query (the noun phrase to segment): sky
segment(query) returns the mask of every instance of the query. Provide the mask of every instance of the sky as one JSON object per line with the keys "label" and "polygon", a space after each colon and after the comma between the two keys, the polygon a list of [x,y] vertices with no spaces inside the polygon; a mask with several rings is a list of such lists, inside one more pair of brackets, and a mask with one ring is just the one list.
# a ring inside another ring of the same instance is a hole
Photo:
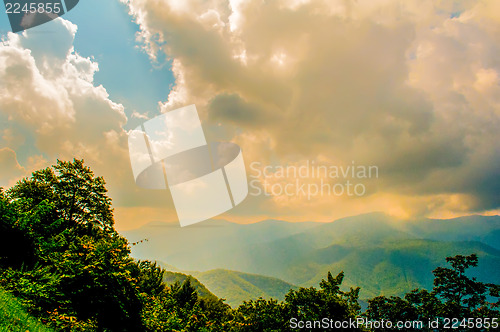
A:
{"label": "sky", "polygon": [[[473,214],[498,215],[500,206],[500,2],[496,1],[402,1],[390,0],[368,1],[286,0],[265,1],[231,0],[178,1],[168,0],[82,0],[72,11],[53,21],[21,33],[11,34],[6,14],[0,12],[0,186],[8,187],[33,171],[54,164],[57,159],[83,158],[98,176],[104,176],[114,205],[117,230],[133,229],[151,221],[175,221],[177,217],[169,191],[137,188],[132,174],[127,143],[128,132],[154,116],[195,103],[208,141],[231,141],[241,146],[250,185],[250,195],[236,208],[218,217],[238,222],[253,222],[270,218],[298,221],[329,221],[345,216],[380,211],[402,218],[447,218]],[[363,172],[371,168],[374,174]]]}

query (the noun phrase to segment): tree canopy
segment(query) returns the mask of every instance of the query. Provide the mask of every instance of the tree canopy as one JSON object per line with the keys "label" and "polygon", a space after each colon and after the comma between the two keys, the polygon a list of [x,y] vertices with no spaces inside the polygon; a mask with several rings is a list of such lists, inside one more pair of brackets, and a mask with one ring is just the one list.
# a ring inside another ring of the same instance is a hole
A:
{"label": "tree canopy", "polygon": [[[234,310],[221,299],[199,296],[189,277],[184,282],[168,285],[163,282],[164,270],[154,262],[134,260],[130,255],[130,243],[115,231],[111,200],[107,195],[104,178],[95,176],[82,160],[58,161],[56,165],[36,172],[5,191],[0,187],[0,287],[17,297],[31,313],[47,325],[62,331],[293,331],[292,320],[314,322],[326,318],[336,322],[361,319],[376,321],[420,320],[426,322],[437,319],[443,324],[446,318],[457,317],[499,319],[499,286],[478,281],[468,276],[467,270],[478,265],[478,255],[447,257],[450,267],[439,267],[434,270],[434,286],[433,290],[417,289],[401,297],[378,297],[368,300],[368,308],[363,313],[358,302],[359,288],[343,289],[344,272],[333,276],[329,271],[318,287],[291,289],[282,301],[271,299],[248,300]],[[367,330],[364,325],[351,330]],[[306,331],[314,329],[304,326]]]}

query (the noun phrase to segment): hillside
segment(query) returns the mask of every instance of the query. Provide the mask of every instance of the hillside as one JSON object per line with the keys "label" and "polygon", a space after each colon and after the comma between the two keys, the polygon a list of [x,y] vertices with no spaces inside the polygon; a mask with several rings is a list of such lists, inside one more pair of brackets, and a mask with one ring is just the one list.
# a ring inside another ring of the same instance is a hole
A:
{"label": "hillside", "polygon": [[304,258],[300,261],[294,261],[286,274],[297,278],[301,286],[315,285],[322,279],[324,274],[330,271],[337,273],[343,270],[346,274],[344,288],[361,286],[361,298],[366,298],[382,295],[401,295],[415,288],[432,288],[433,276],[432,271],[438,266],[445,264],[443,257],[458,254],[466,255],[472,253],[477,253],[480,258],[480,265],[478,269],[473,269],[470,275],[482,280],[493,282],[500,280],[500,256],[497,250],[478,242],[444,242],[428,240],[400,240],[385,243],[377,246],[355,247],[334,245],[314,252],[309,258]]}
{"label": "hillside", "polygon": [[210,290],[219,297],[226,299],[226,302],[233,307],[240,305],[243,301],[254,300],[260,297],[267,299],[273,298],[282,300],[287,292],[291,289],[296,289],[297,287],[280,279],[258,275],[220,269],[203,272],[193,272],[197,279],[201,281]]}
{"label": "hillside", "polygon": [[207,287],[203,284],[196,278],[191,275],[187,275],[179,272],[164,271],[163,280],[167,285],[171,285],[177,282],[181,284],[187,279],[191,280],[190,281],[192,286],[194,286],[199,296],[205,298],[217,298],[217,296],[207,289]]}
{"label": "hillside", "polygon": [[38,332],[49,332],[53,330],[46,327],[36,319],[28,314],[19,301],[12,295],[1,288],[0,289],[0,331],[5,332],[17,332],[21,331]]}
{"label": "hillside", "polygon": [[[166,269],[162,280],[168,285],[178,282],[182,284],[188,277],[197,291],[200,297],[224,298],[229,305],[234,308],[240,305],[243,301],[252,299],[254,300],[260,297],[268,299],[272,298],[277,299],[283,299],[286,293],[291,289],[296,289],[296,286],[276,278],[234,271],[219,269],[212,270],[204,272],[194,271],[189,271],[179,272],[175,267],[159,262],[157,262],[161,267]],[[168,271],[172,268],[175,271]]]}
{"label": "hillside", "polygon": [[[141,236],[150,240],[133,248],[133,255],[140,258],[159,259],[175,266],[181,270],[202,271],[221,269],[278,278],[290,284],[307,287],[316,286],[328,270],[335,274],[341,271],[345,272],[344,286],[361,286],[361,298],[383,295],[400,295],[418,287],[432,287],[432,270],[445,263],[444,258],[452,255],[477,253],[480,259],[479,268],[471,270],[472,275],[489,282],[500,283],[500,217],[471,216],[446,220],[426,219],[403,221],[378,212],[340,219],[327,223],[290,223],[282,221],[268,220],[248,225],[241,225],[219,220],[203,222],[199,227],[154,226],[148,226],[125,233],[132,241]],[[254,289],[240,280],[224,276],[230,283],[216,285],[217,292],[199,277],[209,289],[219,296],[225,297],[223,287],[230,288],[229,294],[252,294]]]}

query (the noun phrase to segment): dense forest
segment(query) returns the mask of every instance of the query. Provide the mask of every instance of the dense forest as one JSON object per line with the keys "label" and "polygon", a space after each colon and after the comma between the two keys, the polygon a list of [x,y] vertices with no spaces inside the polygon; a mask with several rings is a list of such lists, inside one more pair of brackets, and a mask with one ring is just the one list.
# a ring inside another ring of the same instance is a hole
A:
{"label": "dense forest", "polygon": [[[23,322],[9,321],[9,311],[24,312],[17,320],[25,320],[24,331],[34,324],[41,323],[44,331],[287,331],[295,328],[329,330],[337,329],[366,331],[371,330],[384,331],[383,327],[368,322],[424,322],[414,330],[435,330],[435,326],[429,326],[429,321],[436,322],[441,329],[449,319],[455,318],[455,331],[470,330],[472,324],[479,330],[495,330],[500,319],[500,286],[481,282],[467,275],[467,270],[478,265],[478,257],[473,253],[467,256],[459,255],[447,258],[448,266],[434,269],[434,286],[432,290],[417,289],[401,297],[376,297],[368,300],[367,308],[362,311],[358,299],[360,288],[345,290],[342,286],[344,272],[328,273],[317,287],[291,289],[282,300],[249,300],[234,309],[217,297],[199,295],[190,278],[168,285],[163,281],[165,271],[155,263],[147,261],[136,261],[130,255],[131,244],[114,229],[113,211],[103,178],[95,176],[82,160],[59,161],[54,166],[34,172],[31,177],[22,180],[8,190],[0,189],[0,299],[13,305],[0,307],[0,327],[8,331],[20,331]],[[363,324],[340,326],[342,322],[363,322]]]}

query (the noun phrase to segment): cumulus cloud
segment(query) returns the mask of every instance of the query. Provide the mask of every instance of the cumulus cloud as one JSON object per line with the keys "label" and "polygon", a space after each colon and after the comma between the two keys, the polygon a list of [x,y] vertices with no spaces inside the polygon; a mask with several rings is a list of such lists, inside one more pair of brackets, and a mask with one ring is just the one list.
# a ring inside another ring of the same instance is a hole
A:
{"label": "cumulus cloud", "polygon": [[308,216],[330,217],[384,209],[405,216],[426,215],[442,216],[494,210],[500,206],[500,97],[499,74],[500,20],[497,1],[472,2],[468,1],[331,1],[315,0],[293,1],[197,1],[121,0],[127,3],[141,30],[140,38],[153,59],[161,51],[172,59],[176,84],[161,110],[166,111],[195,102],[203,119],[214,125],[208,135],[233,140],[242,146],[247,164],[252,162],[290,164],[312,159],[333,165],[348,164],[354,159],[358,164],[378,165],[381,177],[368,183],[368,195],[357,199],[323,197],[316,200],[313,210],[307,201],[289,203],[277,197],[254,203],[254,211]]}
{"label": "cumulus cloud", "polygon": [[[83,158],[96,174],[105,178],[116,208],[125,206],[162,207],[172,210],[172,206],[165,194],[154,192],[142,193],[135,185],[130,166],[127,143],[127,132],[122,128],[127,121],[123,105],[111,101],[105,88],[94,83],[94,75],[98,70],[98,65],[93,59],[83,57],[76,52],[72,44],[78,27],[68,21],[59,18],[51,22],[51,34],[37,34],[33,28],[21,34],[9,34],[3,39],[0,49],[0,164],[1,171],[0,186],[10,186],[21,177],[29,175],[32,171],[54,164],[56,159],[69,160],[76,158]],[[130,223],[124,227],[134,227],[133,221],[122,216],[121,225]]]}
{"label": "cumulus cloud", "polygon": [[[74,52],[72,42],[76,32],[76,26],[59,18],[52,26],[57,29],[51,36],[33,35],[28,31],[21,35],[9,33],[0,50],[0,103],[3,115],[12,123],[20,125],[24,129],[36,134],[36,146],[42,151],[51,155],[72,153],[74,146],[81,142],[96,142],[103,138],[102,133],[106,131],[122,132],[121,126],[126,120],[122,106],[109,100],[106,90],[101,86],[94,86],[93,77],[99,66],[90,59],[82,57]],[[57,47],[48,47],[44,42],[48,40]]]}

